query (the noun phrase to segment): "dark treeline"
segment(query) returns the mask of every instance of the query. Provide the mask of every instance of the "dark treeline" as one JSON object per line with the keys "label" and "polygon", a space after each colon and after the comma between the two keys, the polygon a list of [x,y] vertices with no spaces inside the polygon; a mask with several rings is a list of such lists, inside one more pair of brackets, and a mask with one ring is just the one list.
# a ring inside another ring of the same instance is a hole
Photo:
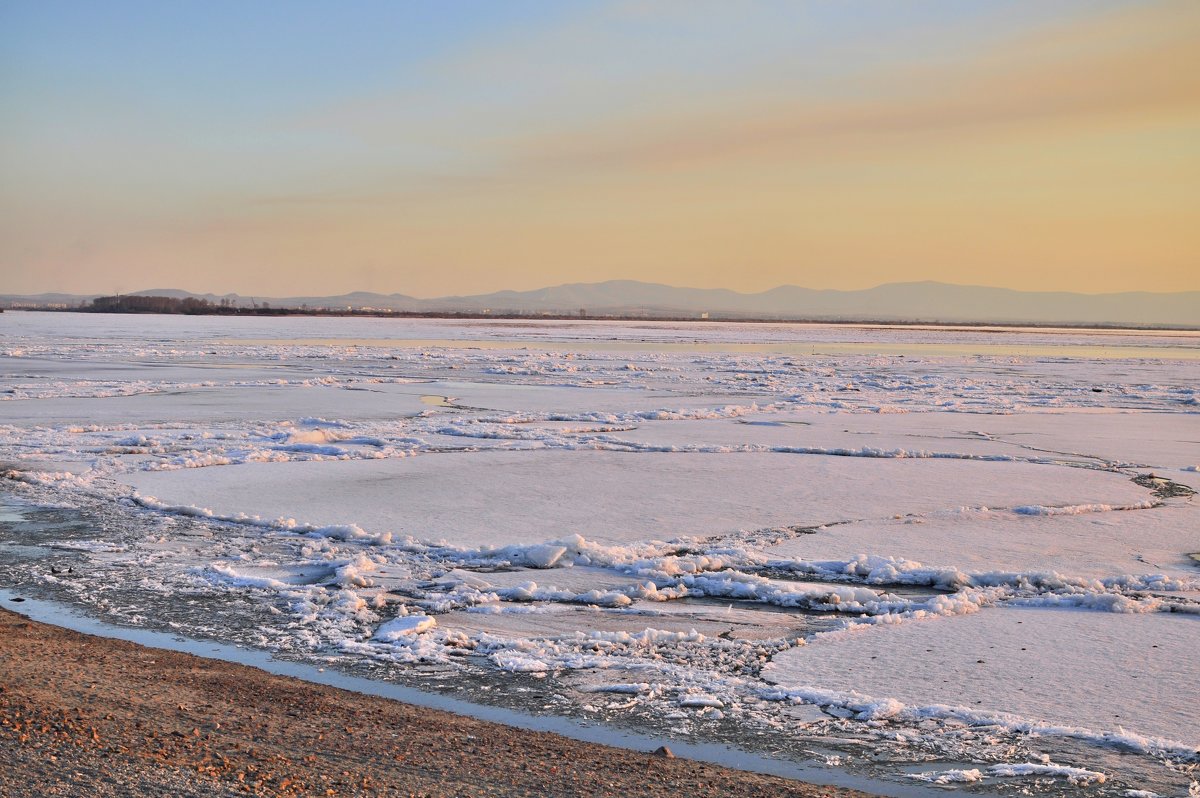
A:
{"label": "dark treeline", "polygon": [[285,314],[289,311],[283,309],[273,309],[266,303],[258,304],[251,308],[238,307],[225,298],[218,303],[195,297],[177,298],[164,296],[119,295],[99,297],[79,309],[86,312],[124,313],[185,314],[191,315],[236,314]]}
{"label": "dark treeline", "polygon": [[249,307],[224,299],[217,303],[194,297],[178,298],[162,296],[127,295],[99,297],[77,308],[41,308],[47,310],[112,313],[265,316],[384,317],[391,318],[428,318],[470,320],[559,320],[770,323],[800,323],[892,327],[919,327],[924,326],[957,328],[981,325],[986,328],[1031,328],[1141,330],[1167,331],[1195,329],[1187,326],[1165,325],[1133,325],[1071,322],[1051,324],[1024,322],[992,322],[980,323],[950,322],[932,319],[910,320],[860,318],[766,317],[748,317],[735,314],[714,313],[699,318],[695,315],[664,312],[590,314],[582,310],[577,313],[518,311],[404,311],[384,309],[308,307],[273,307],[265,302],[253,302]]}

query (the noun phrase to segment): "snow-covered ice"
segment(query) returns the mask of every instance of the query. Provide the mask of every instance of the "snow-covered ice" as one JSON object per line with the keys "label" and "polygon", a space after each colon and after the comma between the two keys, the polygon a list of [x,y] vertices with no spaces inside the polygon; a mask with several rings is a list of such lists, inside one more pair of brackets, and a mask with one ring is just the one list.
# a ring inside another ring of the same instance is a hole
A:
{"label": "snow-covered ice", "polygon": [[1053,726],[1096,731],[1132,731],[1147,737],[1175,740],[1193,748],[1200,748],[1200,731],[1189,695],[1200,681],[1200,657],[1194,656],[1200,616],[1157,613],[1122,613],[1002,606],[966,617],[889,625],[882,628],[817,635],[807,644],[780,654],[764,670],[764,677],[786,689],[791,685],[813,686],[899,701],[915,714],[956,713],[964,717],[977,716],[993,723],[1034,723],[1048,734]]}
{"label": "snow-covered ice", "polygon": [[975,785],[1049,793],[1187,795],[1200,764],[1193,711],[1200,635],[1200,335],[1188,333],[907,329],[822,325],[99,316],[16,312],[0,315],[0,585],[71,601],[112,620],[225,639],[418,684],[436,673],[476,678],[478,701],[539,688],[538,707],[616,724],[645,723],[669,735],[725,740],[936,790]]}
{"label": "snow-covered ice", "polygon": [[648,452],[639,454],[588,447],[584,450],[480,451],[445,455],[331,462],[251,463],[232,468],[141,471],[118,479],[167,504],[204,507],[223,517],[243,513],[269,518],[284,516],[317,525],[355,523],[369,529],[468,546],[503,543],[535,543],[578,534],[592,541],[627,542],[720,534],[791,525],[807,526],[901,515],[924,515],[974,502],[1001,506],[1017,495],[1024,507],[1133,506],[1146,500],[1145,491],[1120,474],[1056,466],[939,459],[812,457],[774,452],[739,452],[695,454]]}

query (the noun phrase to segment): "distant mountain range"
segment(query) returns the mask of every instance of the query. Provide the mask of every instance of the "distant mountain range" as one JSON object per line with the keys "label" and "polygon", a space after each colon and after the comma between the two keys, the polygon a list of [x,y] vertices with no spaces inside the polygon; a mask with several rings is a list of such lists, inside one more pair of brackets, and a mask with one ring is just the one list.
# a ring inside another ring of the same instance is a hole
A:
{"label": "distant mountain range", "polygon": [[[347,308],[423,313],[536,314],[575,314],[661,317],[666,316],[729,318],[974,323],[999,323],[1200,326],[1200,291],[1168,293],[1138,292],[1087,294],[1064,292],[1034,292],[930,282],[891,283],[864,290],[817,290],[785,285],[759,293],[741,293],[724,289],[696,289],[625,280],[594,283],[575,283],[528,291],[504,291],[481,295],[420,299],[405,295],[358,292],[335,296],[257,297],[192,293],[175,289],[151,289],[134,293],[178,298],[195,297],[218,303],[224,300],[245,307],[267,303],[272,307]],[[0,295],[0,306],[76,306],[97,296],[54,293],[28,296]]]}

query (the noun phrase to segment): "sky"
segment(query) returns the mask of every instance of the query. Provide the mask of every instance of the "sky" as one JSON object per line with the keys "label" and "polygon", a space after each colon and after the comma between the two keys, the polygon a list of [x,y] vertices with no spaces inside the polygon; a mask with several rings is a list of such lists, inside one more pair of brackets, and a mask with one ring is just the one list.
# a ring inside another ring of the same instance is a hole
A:
{"label": "sky", "polygon": [[621,279],[758,292],[781,284],[848,289],[915,280],[1078,292],[1200,290],[1200,2],[1107,0],[573,0],[315,2],[6,0],[0,4],[0,293],[113,293],[164,287],[273,296],[373,291],[426,297]]}

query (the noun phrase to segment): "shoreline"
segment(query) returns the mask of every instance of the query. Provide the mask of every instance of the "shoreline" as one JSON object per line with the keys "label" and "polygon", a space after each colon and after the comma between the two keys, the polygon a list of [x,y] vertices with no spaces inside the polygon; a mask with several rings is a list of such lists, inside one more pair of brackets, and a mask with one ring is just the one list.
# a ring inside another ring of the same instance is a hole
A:
{"label": "shoreline", "polygon": [[291,307],[216,309],[202,312],[117,310],[95,310],[84,307],[40,307],[8,306],[7,310],[23,312],[74,313],[127,316],[181,315],[186,316],[220,316],[228,318],[276,318],[299,317],[328,318],[381,318],[403,320],[497,321],[540,322],[568,321],[589,323],[602,322],[728,324],[862,327],[870,329],[914,329],[932,331],[969,331],[998,333],[1033,332],[1169,334],[1200,332],[1200,324],[1059,321],[983,320],[900,318],[882,318],[867,316],[812,316],[713,314],[706,316],[683,313],[644,314],[544,312],[423,311],[307,309]]}
{"label": "shoreline", "polygon": [[36,621],[6,609],[0,609],[0,791],[10,796],[87,794],[91,796],[120,795],[541,795],[574,796],[616,794],[718,796],[722,795],[857,798],[868,794],[840,787],[827,787],[680,758],[668,758],[515,727],[269,673],[254,667],[82,633]]}

